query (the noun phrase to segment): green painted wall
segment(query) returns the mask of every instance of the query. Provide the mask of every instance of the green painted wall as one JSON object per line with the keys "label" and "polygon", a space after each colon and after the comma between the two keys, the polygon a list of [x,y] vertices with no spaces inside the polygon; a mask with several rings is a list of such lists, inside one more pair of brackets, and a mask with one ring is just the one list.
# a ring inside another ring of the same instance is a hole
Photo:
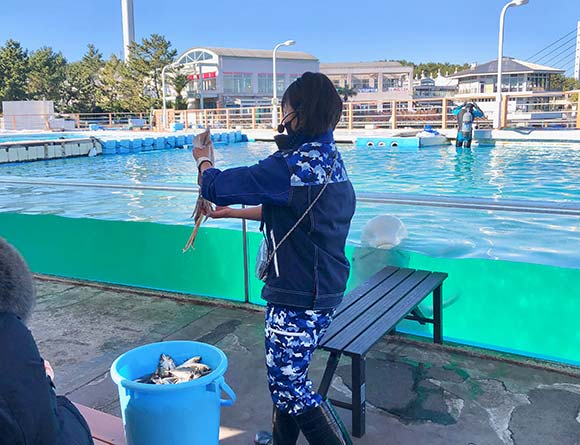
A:
{"label": "green painted wall", "polygon": [[[48,215],[28,215],[0,213],[0,234],[20,249],[34,272],[199,295],[244,302],[242,232],[234,230],[201,228],[194,250],[184,254],[181,250],[189,236],[191,228],[151,223],[74,219]],[[447,272],[449,277],[444,286],[444,334],[447,339],[469,344],[580,365],[580,331],[577,320],[580,309],[580,270],[485,259],[439,259],[413,253],[384,251],[348,246],[347,253],[352,262],[352,271],[348,288],[354,287],[387,264]],[[262,235],[257,233],[248,233],[248,244],[250,271],[250,302],[260,304],[261,282],[254,277],[254,260]],[[399,328],[404,331],[428,336],[428,328],[405,320]],[[429,299],[422,304],[423,311],[429,316],[433,310]]]}

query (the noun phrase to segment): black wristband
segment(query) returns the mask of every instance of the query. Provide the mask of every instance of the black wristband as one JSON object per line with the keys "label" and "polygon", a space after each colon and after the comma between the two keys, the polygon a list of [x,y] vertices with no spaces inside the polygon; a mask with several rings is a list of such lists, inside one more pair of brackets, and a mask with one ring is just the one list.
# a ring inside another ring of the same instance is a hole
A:
{"label": "black wristband", "polygon": [[212,168],[213,166],[213,165],[211,161],[209,160],[204,160],[199,164],[198,169],[198,171],[201,171],[201,168],[204,163],[209,163]]}

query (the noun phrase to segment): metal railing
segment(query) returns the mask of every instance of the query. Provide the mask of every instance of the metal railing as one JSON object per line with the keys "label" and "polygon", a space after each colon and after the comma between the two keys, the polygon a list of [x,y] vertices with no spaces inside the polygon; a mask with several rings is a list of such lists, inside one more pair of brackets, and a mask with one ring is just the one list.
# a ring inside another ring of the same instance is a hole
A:
{"label": "metal railing", "polygon": [[[517,200],[465,197],[458,197],[439,195],[383,193],[357,192],[356,197],[357,202],[414,206],[421,206],[445,208],[512,212],[542,214],[552,214],[572,216],[580,216],[580,203],[565,201]],[[30,179],[15,177],[0,176],[0,184],[17,185],[46,186],[132,190],[153,191],[165,191],[189,193],[199,193],[199,186],[165,183],[134,183],[99,181],[81,181],[61,180],[49,178],[38,178]]]}
{"label": "metal railing", "polygon": [[[375,101],[350,101],[345,103],[338,128],[351,130],[356,129],[383,129],[422,128],[426,125],[441,129],[456,128],[456,117],[452,112],[456,105],[469,100],[476,100],[486,112],[487,118],[477,120],[479,128],[492,128],[495,95],[461,95],[456,97],[420,98],[405,100]],[[580,120],[578,90],[567,92],[519,93],[507,93],[503,95],[501,128],[512,126],[551,127],[580,128]],[[272,105],[240,108],[219,108],[200,110],[173,111],[170,121],[201,127],[256,129],[271,128]]]}
{"label": "metal railing", "polygon": [[3,122],[0,128],[8,131],[17,130],[81,130],[88,129],[91,124],[104,128],[109,128],[128,127],[131,119],[140,119],[144,120],[146,125],[150,126],[151,117],[149,113],[135,112],[117,112],[113,113],[59,113],[0,115],[0,120]]}
{"label": "metal railing", "polygon": [[[451,209],[463,209],[542,214],[580,217],[580,203],[570,202],[523,200],[510,200],[483,198],[458,197],[435,195],[376,193],[370,193],[358,192],[356,198],[357,202],[366,203],[432,207]],[[134,183],[95,181],[75,181],[46,178],[27,179],[18,177],[0,176],[0,184],[13,185],[46,186],[81,188],[153,191],[162,191],[192,193],[198,193],[200,189],[196,186],[177,184],[149,183]],[[247,231],[247,220],[241,220],[243,262],[244,278],[244,303],[250,303],[248,248]]]}
{"label": "metal railing", "polygon": [[[478,128],[490,128],[492,124],[493,103],[495,95],[473,95],[463,94],[452,97],[436,98],[419,98],[404,100],[370,101],[350,101],[345,103],[338,129],[383,129],[422,128],[426,125],[444,129],[456,127],[456,118],[452,113],[453,107],[470,99],[476,100],[488,115],[488,119],[478,119]],[[555,126],[569,128],[580,128],[580,120],[578,91],[562,92],[522,93],[505,93],[502,105],[502,127],[517,126],[544,127]],[[87,129],[91,123],[106,128],[127,128],[131,118],[144,119],[147,127],[162,131],[162,110],[155,110],[151,113],[77,113],[49,115],[12,115],[4,117],[4,129],[8,130],[22,128],[23,123],[34,122],[35,127],[30,129],[48,130],[57,129]],[[213,128],[271,129],[272,106],[265,106],[179,110],[167,110],[167,126],[175,122],[183,124],[187,128],[201,128],[209,126]]]}

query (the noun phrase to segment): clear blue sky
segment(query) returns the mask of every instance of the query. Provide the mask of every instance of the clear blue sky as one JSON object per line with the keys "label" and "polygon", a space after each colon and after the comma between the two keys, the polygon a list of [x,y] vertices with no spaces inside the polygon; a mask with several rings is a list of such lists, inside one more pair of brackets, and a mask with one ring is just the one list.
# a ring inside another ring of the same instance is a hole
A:
{"label": "clear blue sky", "polygon": [[[268,49],[277,42],[292,38],[298,41],[295,49],[313,53],[323,62],[346,61],[370,61],[382,59],[404,59],[416,61],[482,62],[496,58],[499,13],[506,0],[334,0],[293,0],[285,2],[270,0],[135,0],[136,38],[140,39],[153,33],[164,34],[180,52],[192,46],[219,46]],[[4,0],[0,12],[0,43],[11,37],[31,50],[46,45],[61,51],[70,60],[79,60],[89,43],[95,44],[106,56],[122,53],[122,40],[120,0]],[[580,0],[530,0],[529,5],[510,9],[507,16],[504,54],[525,59],[563,34],[575,28],[580,17]]]}

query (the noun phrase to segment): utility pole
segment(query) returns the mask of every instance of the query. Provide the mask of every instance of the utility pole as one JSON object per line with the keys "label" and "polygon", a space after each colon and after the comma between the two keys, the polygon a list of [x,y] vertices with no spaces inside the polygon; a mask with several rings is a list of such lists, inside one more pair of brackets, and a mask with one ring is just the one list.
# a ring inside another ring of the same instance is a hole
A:
{"label": "utility pole", "polygon": [[123,33],[124,58],[125,62],[128,62],[130,51],[129,47],[131,42],[135,41],[134,19],[133,0],[121,0],[122,13]]}
{"label": "utility pole", "polygon": [[576,51],[575,54],[575,62],[574,77],[575,79],[580,81],[580,22],[579,20],[577,27]]}

